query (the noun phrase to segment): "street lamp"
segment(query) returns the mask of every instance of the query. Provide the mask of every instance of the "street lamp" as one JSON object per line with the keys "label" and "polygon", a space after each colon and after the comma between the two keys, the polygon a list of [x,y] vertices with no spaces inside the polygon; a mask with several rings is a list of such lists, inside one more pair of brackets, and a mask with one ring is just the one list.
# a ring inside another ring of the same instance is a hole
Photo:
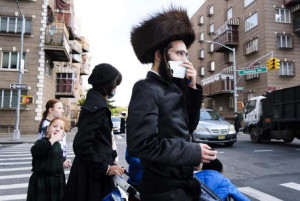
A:
{"label": "street lamp", "polygon": [[[18,79],[18,84],[21,84],[22,82],[22,74],[24,69],[22,69],[23,67],[22,68],[23,62],[22,64],[23,56],[23,47],[24,33],[25,23],[25,19],[24,15],[23,15],[19,5],[19,1],[17,0],[16,1],[21,17],[22,17],[21,35],[21,40],[19,60],[18,62],[19,66]],[[15,129],[13,135],[13,140],[19,140],[20,136],[19,124],[20,120],[20,104],[21,92],[21,88],[18,88],[17,91],[17,103],[16,114],[16,118]]]}
{"label": "street lamp", "polygon": [[230,50],[233,52],[233,66],[234,82],[234,91],[233,89],[234,93],[234,112],[237,112],[237,96],[238,96],[237,92],[237,88],[236,71],[236,52],[235,48],[231,48],[218,42],[208,40],[204,40],[204,42],[217,44]]}

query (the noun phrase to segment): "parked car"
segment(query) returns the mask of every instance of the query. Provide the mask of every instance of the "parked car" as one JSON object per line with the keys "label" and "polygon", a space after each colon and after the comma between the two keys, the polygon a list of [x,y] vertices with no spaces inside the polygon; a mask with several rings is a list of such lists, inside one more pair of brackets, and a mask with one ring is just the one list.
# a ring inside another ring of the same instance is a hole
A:
{"label": "parked car", "polygon": [[115,116],[111,116],[111,118],[113,125],[113,130],[114,134],[120,133],[120,125],[121,121],[120,117]]}
{"label": "parked car", "polygon": [[219,114],[214,111],[210,109],[201,109],[200,112],[200,119],[196,129],[193,133],[192,136],[192,140],[195,142],[199,142],[208,144],[211,143],[224,143],[226,147],[227,146],[231,146],[236,142],[237,136],[234,126],[228,122],[223,119]]}

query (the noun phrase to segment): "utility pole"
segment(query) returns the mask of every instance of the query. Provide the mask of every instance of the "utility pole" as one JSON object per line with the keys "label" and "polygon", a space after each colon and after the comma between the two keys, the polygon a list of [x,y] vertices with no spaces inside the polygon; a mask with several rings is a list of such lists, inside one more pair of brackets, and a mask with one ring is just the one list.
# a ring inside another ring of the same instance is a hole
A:
{"label": "utility pole", "polygon": [[[22,62],[23,58],[24,33],[25,25],[25,19],[24,15],[23,15],[19,5],[19,1],[17,0],[16,1],[17,5],[19,10],[19,12],[22,18],[21,33],[21,41],[19,57],[18,66],[19,66],[18,79],[18,84],[20,84],[21,86],[22,80],[22,74],[24,71],[24,67]],[[16,116],[15,129],[13,135],[13,140],[19,140],[20,138],[19,121],[20,123],[20,106],[21,92],[21,88],[17,88],[17,99]]]}

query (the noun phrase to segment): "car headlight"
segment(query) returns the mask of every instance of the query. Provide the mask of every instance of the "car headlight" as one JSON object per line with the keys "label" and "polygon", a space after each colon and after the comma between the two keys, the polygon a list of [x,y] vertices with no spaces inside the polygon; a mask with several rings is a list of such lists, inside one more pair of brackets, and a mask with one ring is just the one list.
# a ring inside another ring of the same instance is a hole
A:
{"label": "car headlight", "polygon": [[231,124],[229,127],[229,133],[231,134],[236,132],[235,129],[234,125]]}
{"label": "car headlight", "polygon": [[196,128],[196,130],[197,132],[202,134],[206,133],[210,133],[210,131],[206,128],[200,125],[199,124]]}

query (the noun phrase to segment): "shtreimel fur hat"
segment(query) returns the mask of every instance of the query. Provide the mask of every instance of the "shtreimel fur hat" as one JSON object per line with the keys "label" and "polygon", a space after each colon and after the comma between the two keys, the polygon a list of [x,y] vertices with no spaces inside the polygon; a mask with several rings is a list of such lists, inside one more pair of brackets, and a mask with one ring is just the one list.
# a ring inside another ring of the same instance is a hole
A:
{"label": "shtreimel fur hat", "polygon": [[154,52],[161,47],[165,46],[169,43],[176,40],[182,40],[188,48],[193,42],[195,38],[195,34],[188,16],[187,11],[181,8],[177,8],[171,7],[170,9],[155,13],[155,14],[148,19],[140,23],[140,25],[133,27],[131,34],[131,43],[133,47],[135,53],[140,62],[144,64],[153,63],[154,59]]}

